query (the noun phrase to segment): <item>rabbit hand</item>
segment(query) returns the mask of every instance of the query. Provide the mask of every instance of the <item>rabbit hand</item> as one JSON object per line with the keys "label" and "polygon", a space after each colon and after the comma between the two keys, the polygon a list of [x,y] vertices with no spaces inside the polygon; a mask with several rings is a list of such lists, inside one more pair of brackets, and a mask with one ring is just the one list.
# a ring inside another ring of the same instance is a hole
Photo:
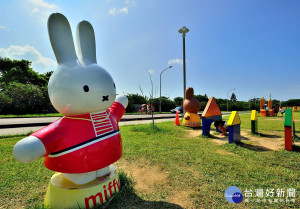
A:
{"label": "rabbit hand", "polygon": [[16,160],[23,163],[28,163],[38,159],[42,157],[46,154],[46,150],[42,142],[37,137],[33,136],[29,136],[25,138],[16,143],[13,149],[13,154]]}
{"label": "rabbit hand", "polygon": [[126,108],[128,105],[128,98],[125,96],[117,95],[119,96],[116,96],[115,102],[117,102],[123,105],[125,109],[126,109]]}

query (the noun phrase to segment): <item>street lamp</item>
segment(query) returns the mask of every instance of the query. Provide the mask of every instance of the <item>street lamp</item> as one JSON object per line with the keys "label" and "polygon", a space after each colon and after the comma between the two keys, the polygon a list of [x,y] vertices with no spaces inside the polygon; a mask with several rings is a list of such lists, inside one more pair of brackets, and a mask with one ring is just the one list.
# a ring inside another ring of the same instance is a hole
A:
{"label": "street lamp", "polygon": [[228,111],[228,93],[233,90],[235,90],[235,88],[231,89],[230,88],[227,92],[227,113]]}
{"label": "street lamp", "polygon": [[188,34],[189,30],[189,29],[184,26],[182,28],[177,31],[182,34],[183,40],[183,103],[185,99],[186,80],[186,70],[185,55],[185,37],[187,32]]}
{"label": "street lamp", "polygon": [[172,66],[170,66],[166,68],[160,73],[160,100],[159,111],[161,115],[161,76],[163,72],[170,68],[172,68]]}
{"label": "street lamp", "polygon": [[255,98],[255,96],[251,96],[249,99],[249,112],[250,110],[250,102],[251,98]]}

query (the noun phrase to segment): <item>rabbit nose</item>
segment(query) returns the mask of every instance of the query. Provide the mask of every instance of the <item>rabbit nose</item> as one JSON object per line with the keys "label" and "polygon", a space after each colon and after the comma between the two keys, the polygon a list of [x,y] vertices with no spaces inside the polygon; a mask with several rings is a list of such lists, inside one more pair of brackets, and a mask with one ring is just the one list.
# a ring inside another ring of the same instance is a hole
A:
{"label": "rabbit nose", "polygon": [[107,101],[109,101],[109,95],[105,95],[107,96],[103,96],[102,102]]}

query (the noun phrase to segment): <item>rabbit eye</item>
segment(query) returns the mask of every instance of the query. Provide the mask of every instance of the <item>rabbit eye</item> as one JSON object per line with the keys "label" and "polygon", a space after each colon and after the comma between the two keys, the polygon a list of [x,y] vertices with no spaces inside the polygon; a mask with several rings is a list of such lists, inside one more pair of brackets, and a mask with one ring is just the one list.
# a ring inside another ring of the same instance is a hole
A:
{"label": "rabbit eye", "polygon": [[114,88],[116,88],[115,83],[114,84]]}
{"label": "rabbit eye", "polygon": [[86,84],[83,88],[84,91],[87,92],[89,91],[89,88]]}

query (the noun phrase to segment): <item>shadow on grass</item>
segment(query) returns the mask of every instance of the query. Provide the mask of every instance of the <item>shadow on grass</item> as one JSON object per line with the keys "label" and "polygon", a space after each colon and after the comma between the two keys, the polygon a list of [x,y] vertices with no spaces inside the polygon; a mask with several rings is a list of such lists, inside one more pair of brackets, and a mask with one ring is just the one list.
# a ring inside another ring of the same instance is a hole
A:
{"label": "shadow on grass", "polygon": [[202,126],[198,126],[200,127],[190,127],[191,129],[196,130],[202,130]]}
{"label": "shadow on grass", "polygon": [[300,153],[300,146],[296,145],[292,145],[292,150],[293,152],[297,152]]}
{"label": "shadow on grass", "polygon": [[243,142],[239,142],[235,144],[239,145],[238,146],[251,150],[260,152],[269,151],[274,151],[270,149],[263,146],[255,145],[248,144]]}
{"label": "shadow on grass", "polygon": [[260,137],[271,138],[282,138],[280,136],[271,134],[257,133],[256,134],[252,134]]}
{"label": "shadow on grass", "polygon": [[158,208],[183,209],[182,207],[176,204],[170,203],[163,201],[148,201],[144,200],[136,194],[136,192],[134,188],[134,183],[132,179],[125,173],[122,170],[119,174],[121,185],[121,191],[114,196],[107,204],[100,205],[96,207],[93,208],[96,209],[114,209],[137,208],[141,209],[145,208],[146,209],[151,208],[155,209]]}

